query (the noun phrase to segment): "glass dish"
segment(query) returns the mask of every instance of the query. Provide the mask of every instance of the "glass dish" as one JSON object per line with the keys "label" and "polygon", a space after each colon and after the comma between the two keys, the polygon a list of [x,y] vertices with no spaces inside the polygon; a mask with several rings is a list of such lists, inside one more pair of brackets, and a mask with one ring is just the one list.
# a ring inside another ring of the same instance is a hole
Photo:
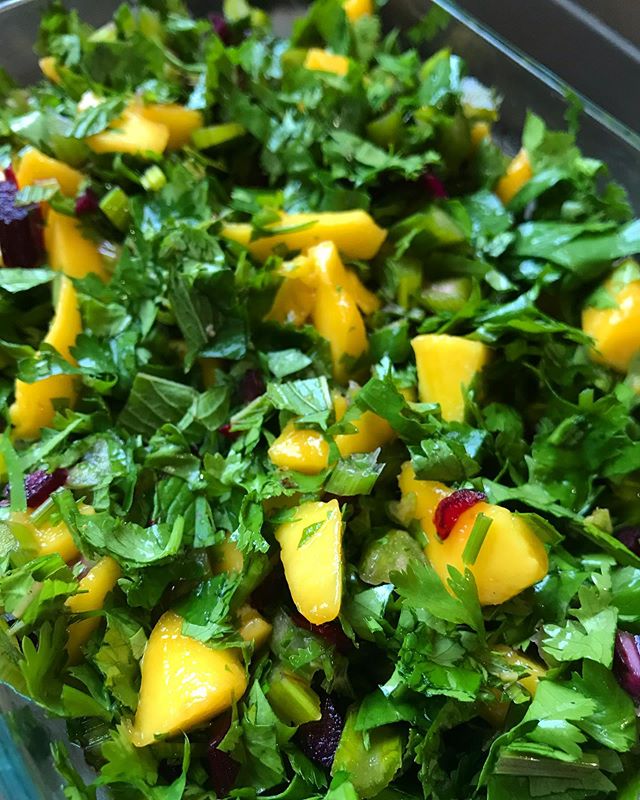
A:
{"label": "glass dish", "polygon": [[[521,128],[528,107],[539,114],[553,127],[563,127],[568,88],[556,75],[507,43],[450,0],[433,0],[450,14],[450,22],[446,29],[430,47],[447,46],[465,58],[470,72],[488,85],[495,86],[503,97],[501,118],[495,132],[508,151],[518,150]],[[0,686],[0,800],[64,800],[60,780],[52,765],[49,747],[51,741],[67,740],[63,722],[48,720],[44,714],[6,687]],[[625,185],[636,208],[640,208],[640,137],[586,98],[579,97],[584,110],[581,118],[580,143],[586,153],[608,163],[612,174]],[[33,50],[41,11],[47,5],[46,0],[10,0],[0,4],[0,29],[2,33],[0,63],[18,82],[27,83],[38,78],[39,72]],[[425,4],[419,0],[391,0],[382,11],[385,25],[403,28],[411,26],[424,14]],[[120,4],[119,0],[77,0],[72,3],[84,19],[94,24],[103,24]],[[272,6],[276,31],[286,33],[292,21],[304,7],[284,0],[280,0]],[[195,13],[204,13],[216,5],[212,0],[194,0],[191,5]],[[90,775],[78,748],[70,747],[75,765]]]}

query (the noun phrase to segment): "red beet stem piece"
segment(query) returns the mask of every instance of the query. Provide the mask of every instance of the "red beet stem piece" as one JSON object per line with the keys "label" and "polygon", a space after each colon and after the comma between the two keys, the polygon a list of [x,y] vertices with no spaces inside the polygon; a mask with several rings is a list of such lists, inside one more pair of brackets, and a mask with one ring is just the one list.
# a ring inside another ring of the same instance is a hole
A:
{"label": "red beet stem piece", "polygon": [[50,473],[44,470],[38,470],[26,476],[24,481],[27,504],[29,508],[36,508],[46,501],[53,492],[64,485],[68,476],[67,470],[63,468],[59,468]]}
{"label": "red beet stem piece", "polygon": [[234,786],[241,765],[233,759],[227,752],[219,749],[220,744],[226,735],[230,727],[231,719],[230,713],[225,713],[214,720],[211,726],[207,754],[207,764],[210,783],[218,797],[226,797]]}
{"label": "red beet stem piece", "polygon": [[5,180],[11,183],[18,188],[18,183],[16,175],[12,165],[10,165],[4,170]]}
{"label": "red beet stem piece", "polygon": [[295,610],[291,615],[292,621],[298,626],[321,637],[329,644],[335,647],[337,651],[344,654],[350,650],[351,646],[351,642],[345,634],[338,622],[330,622],[319,624],[314,624],[310,622],[302,615]]}
{"label": "red beet stem piece", "polygon": [[0,182],[0,246],[5,267],[34,267],[42,263],[44,253],[41,224],[42,220],[39,206],[35,205],[25,206],[16,205],[17,186],[11,181],[5,180]]}
{"label": "red beet stem piece", "polygon": [[315,763],[327,769],[331,768],[344,726],[344,719],[331,696],[323,693],[320,695],[321,720],[301,724],[296,734],[295,739],[302,752]]}
{"label": "red beet stem piece", "polygon": [[442,199],[448,197],[448,193],[443,182],[431,172],[425,172],[422,177],[423,184],[429,196],[434,199]]}
{"label": "red beet stem piece", "polygon": [[75,213],[79,216],[86,215],[95,212],[99,209],[99,203],[98,198],[91,188],[87,188],[84,192],[77,197],[75,203]]}
{"label": "red beet stem piece", "polygon": [[231,30],[229,25],[223,15],[212,11],[208,16],[214,30],[217,35],[223,43],[228,46],[231,42]]}
{"label": "red beet stem piece", "polygon": [[637,555],[640,555],[640,526],[624,526],[616,531],[615,534],[616,538],[623,543],[626,547]]}
{"label": "red beet stem piece", "polygon": [[640,636],[624,631],[618,631],[616,637],[613,669],[619,683],[622,688],[636,700],[640,700]]}
{"label": "red beet stem piece", "polygon": [[224,437],[232,441],[238,438],[240,432],[236,431],[232,431],[230,423],[226,423],[219,428],[218,427],[218,432]]}
{"label": "red beet stem piece", "polygon": [[250,369],[245,372],[239,384],[239,392],[242,402],[249,403],[264,394],[266,389],[261,373],[255,369]]}
{"label": "red beet stem piece", "polygon": [[462,513],[478,503],[485,501],[487,499],[484,493],[466,489],[461,489],[454,492],[441,500],[436,509],[434,515],[434,523],[439,537],[443,540],[447,538],[453,529]]}

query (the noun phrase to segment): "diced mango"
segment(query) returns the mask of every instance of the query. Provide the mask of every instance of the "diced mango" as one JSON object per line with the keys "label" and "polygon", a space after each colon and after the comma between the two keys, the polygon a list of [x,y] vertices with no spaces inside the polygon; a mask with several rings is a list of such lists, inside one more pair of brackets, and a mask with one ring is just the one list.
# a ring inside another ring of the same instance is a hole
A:
{"label": "diced mango", "polygon": [[308,249],[308,257],[311,263],[315,268],[315,273],[318,281],[337,288],[343,288],[351,295],[358,306],[365,314],[372,313],[379,308],[380,302],[376,295],[369,291],[362,283],[355,272],[346,269],[341,259],[338,248],[334,241],[326,241]]}
{"label": "diced mango", "polygon": [[236,542],[227,536],[226,540],[214,546],[211,558],[213,574],[240,572],[242,571],[244,563],[243,555]]}
{"label": "diced mango", "polygon": [[126,153],[143,156],[147,152],[162,154],[168,145],[169,139],[169,129],[164,125],[147,119],[132,109],[128,109],[123,112],[122,116],[112,122],[107,130],[89,137],[86,142],[93,151],[100,154],[109,153]]}
{"label": "diced mango", "polygon": [[539,663],[529,658],[521,652],[505,645],[496,645],[492,649],[499,653],[502,659],[508,664],[521,670],[525,669],[528,674],[520,676],[517,681],[533,698],[536,693],[540,679],[546,675],[546,668]]}
{"label": "diced mango", "polygon": [[371,259],[376,255],[386,237],[386,231],[380,228],[366,211],[360,210],[351,211],[284,214],[278,224],[270,227],[276,230],[308,225],[302,230],[279,233],[251,241],[251,225],[230,223],[224,226],[221,231],[222,236],[246,246],[255,258],[264,260],[280,245],[292,250],[304,250],[326,240],[333,241],[342,255],[349,259]]}
{"label": "diced mango", "polygon": [[[41,428],[51,425],[55,412],[52,401],[56,399],[64,401],[69,405],[75,401],[76,393],[74,376],[61,374],[30,383],[17,380],[15,387],[15,401],[10,409],[10,417],[14,430],[14,436],[18,439],[32,439],[38,437]],[[63,278],[54,317],[44,341],[52,346],[66,359],[74,363],[69,350],[75,343],[77,335],[81,332],[81,321],[75,289],[69,279]]]}
{"label": "diced mango", "polygon": [[533,176],[533,172],[528,154],[523,148],[512,160],[508,166],[505,175],[498,182],[495,189],[496,193],[505,206],[510,202],[521,189]]}
{"label": "diced mango", "polygon": [[284,279],[277,292],[272,307],[264,319],[299,326],[308,320],[314,305],[316,296],[317,278],[315,266],[307,256],[299,256],[289,262],[284,262],[282,266],[278,272]]}
{"label": "diced mango", "polygon": [[374,12],[373,4],[372,0],[345,0],[343,7],[347,17],[351,22],[355,22],[358,19],[364,16],[371,16]]}
{"label": "diced mango", "polygon": [[403,507],[402,511],[406,512],[409,519],[414,518],[419,520],[425,533],[431,538],[437,535],[433,519],[435,511],[441,500],[450,495],[453,491],[441,482],[417,479],[412,465],[409,460],[403,464],[398,480],[403,500]]}
{"label": "diced mango", "polygon": [[428,334],[415,337],[411,342],[416,356],[419,386],[420,402],[439,403],[443,420],[450,421],[463,421],[465,412],[464,391],[473,381],[475,377],[487,363],[490,351],[485,344],[460,337],[445,335]]}
{"label": "diced mango", "polygon": [[204,118],[200,111],[188,108],[179,104],[171,103],[169,104],[154,104],[136,107],[136,111],[144,118],[153,122],[164,126],[168,129],[169,135],[167,149],[172,150],[181,148],[190,141],[192,132],[204,126]]}
{"label": "diced mango", "polygon": [[170,610],[161,617],[151,633],[141,665],[142,679],[132,737],[133,742],[138,748],[151,744],[156,736],[176,734],[190,729],[220,714],[241,698],[247,687],[247,675],[236,650],[210,647],[197,640],[182,634],[182,618]]}
{"label": "diced mango", "polygon": [[[387,421],[370,411],[364,411],[359,417],[350,422],[358,431],[350,434],[339,434],[335,436],[335,441],[341,456],[344,458],[355,453],[367,453],[375,450],[395,438],[395,433]],[[340,421],[346,412],[346,400],[342,397],[334,399],[334,406],[337,421]]]}
{"label": "diced mango", "polygon": [[257,650],[263,647],[267,642],[271,635],[273,626],[257,611],[249,605],[245,604],[238,609],[237,614],[239,625],[239,633],[243,640],[249,642],[253,642],[255,649]]}
{"label": "diced mango", "polygon": [[617,305],[615,308],[584,308],[582,315],[582,327],[585,333],[594,339],[594,348],[591,354],[593,358],[621,372],[626,372],[632,359],[640,350],[640,279],[632,280],[625,284],[618,280],[618,270],[606,283],[605,288]]}
{"label": "diced mango", "polygon": [[[35,524],[29,512],[12,512],[9,521],[10,528],[23,547],[30,552],[33,551],[34,557],[58,553],[64,561],[70,562],[77,558],[80,553],[66,524],[62,521],[52,525],[46,521],[38,525]],[[19,533],[15,533],[17,528]]]}
{"label": "diced mango", "polygon": [[338,502],[333,499],[329,502],[306,502],[297,507],[294,520],[280,525],[274,534],[281,547],[281,557],[288,586],[295,604],[301,614],[311,623],[320,624],[333,620],[338,616],[341,607],[343,574],[342,551],[342,518]]}
{"label": "diced mango", "polygon": [[91,273],[98,275],[102,280],[106,280],[108,276],[103,259],[95,242],[84,236],[77,221],[72,217],[50,210],[47,216],[47,223],[45,229],[45,243],[51,267],[62,272],[66,275],[73,278],[82,278]]}
{"label": "diced mango", "polygon": [[337,75],[343,76],[347,74],[349,69],[349,59],[345,56],[331,53],[326,50],[318,48],[310,48],[307,53],[304,63],[305,68],[311,70],[333,73]]}
{"label": "diced mango", "polygon": [[471,142],[474,149],[477,149],[481,142],[486,139],[490,139],[491,135],[491,127],[489,123],[485,121],[477,121],[472,124],[470,132]]}
{"label": "diced mango", "polygon": [[60,77],[57,68],[57,62],[54,56],[48,56],[39,59],[38,63],[41,71],[44,76],[53,83],[58,84],[60,83]]}
{"label": "diced mango", "polygon": [[365,325],[356,303],[346,289],[323,284],[319,287],[316,299],[316,304],[312,314],[312,322],[319,334],[329,342],[332,357],[334,378],[341,383],[347,381],[352,370],[350,361],[357,359],[367,351],[368,345]]}
{"label": "diced mango", "polygon": [[62,194],[68,197],[75,197],[84,178],[82,173],[61,161],[50,157],[35,148],[28,148],[21,158],[16,173],[16,178],[19,188],[30,186],[40,181],[55,179],[58,183]]}
{"label": "diced mango", "polygon": [[[121,569],[115,560],[105,555],[79,582],[79,593],[71,597],[66,602],[66,606],[73,615],[103,609],[105,597],[114,587],[121,574]],[[100,616],[94,616],[71,623],[68,628],[67,650],[71,663],[76,663],[80,660],[82,647],[100,623]]]}
{"label": "diced mango", "polygon": [[436,535],[431,535],[424,553],[446,586],[449,575],[447,567],[452,566],[462,573],[465,568],[462,555],[478,514],[482,513],[492,521],[475,563],[469,566],[476,582],[479,600],[482,605],[497,605],[505,602],[542,579],[548,573],[548,558],[544,545],[524,519],[499,506],[483,503],[478,503],[463,513],[447,538],[443,541]]}
{"label": "diced mango", "polygon": [[308,429],[298,429],[293,421],[289,421],[279,436],[272,444],[268,452],[269,458],[274,465],[282,469],[290,469],[308,475],[315,475],[328,467],[329,446],[323,435],[319,431]]}

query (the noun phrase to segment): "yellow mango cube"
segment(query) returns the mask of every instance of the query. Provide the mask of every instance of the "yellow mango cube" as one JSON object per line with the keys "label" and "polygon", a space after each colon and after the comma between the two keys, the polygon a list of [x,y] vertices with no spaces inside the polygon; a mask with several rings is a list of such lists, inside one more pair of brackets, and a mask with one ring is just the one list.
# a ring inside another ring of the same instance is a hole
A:
{"label": "yellow mango cube", "polygon": [[98,275],[102,280],[106,280],[108,276],[103,259],[95,242],[88,239],[84,236],[78,223],[74,218],[57,212],[51,209],[48,214],[45,230],[45,244],[51,267],[73,278],[82,278],[91,273]]}
{"label": "yellow mango cube", "polygon": [[[37,437],[42,427],[48,427],[52,422],[55,412],[52,401],[57,398],[69,405],[74,403],[76,395],[75,380],[72,375],[56,375],[33,383],[28,383],[18,380],[15,386],[15,401],[10,410],[10,417],[14,430],[14,436],[18,439],[32,439]],[[66,359],[74,363],[69,350],[75,343],[77,335],[81,332],[81,322],[76,293],[73,285],[67,278],[63,278],[54,317],[44,341],[52,346]]]}
{"label": "yellow mango cube", "polygon": [[256,610],[247,603],[238,609],[237,615],[239,626],[239,633],[244,641],[253,643],[256,650],[262,648],[268,641],[271,635],[273,626]]}
{"label": "yellow mango cube", "polygon": [[214,546],[211,558],[212,565],[212,570],[214,574],[241,572],[244,565],[244,557],[236,542],[228,537],[222,542]]}
{"label": "yellow mango cube", "polygon": [[60,83],[60,77],[57,68],[57,62],[54,56],[48,56],[39,59],[38,63],[41,71],[44,76],[53,83],[58,84]]}
{"label": "yellow mango cube", "polygon": [[450,495],[453,491],[444,484],[437,481],[418,479],[410,461],[403,463],[398,480],[399,486],[403,500],[403,507],[401,511],[403,518],[406,512],[407,519],[402,521],[407,523],[411,519],[418,519],[421,523],[423,529],[430,538],[437,535],[434,520],[434,513],[441,500]]}
{"label": "yellow mango cube", "polygon": [[300,326],[308,320],[314,305],[316,296],[317,278],[315,266],[307,256],[299,256],[291,261],[283,263],[278,272],[284,279],[277,292],[270,310],[264,318],[268,321],[273,321]]}
{"label": "yellow mango cube", "polygon": [[484,121],[477,121],[472,124],[470,132],[471,142],[474,149],[477,149],[482,141],[491,138],[491,127],[489,123]]}
{"label": "yellow mango cube", "polygon": [[591,354],[594,359],[621,372],[626,372],[632,359],[640,350],[640,280],[633,280],[621,286],[614,273],[605,286],[617,305],[613,308],[584,308],[582,315],[582,327],[584,332],[594,339],[594,347]]}
{"label": "yellow mango cube", "polygon": [[211,647],[181,633],[183,618],[169,610],[157,622],[150,636],[141,665],[142,679],[132,736],[133,745],[142,747],[152,743],[157,736],[177,734],[203,723],[220,714],[241,698],[247,688],[247,675],[236,650]]}
{"label": "yellow mango cube", "polygon": [[281,557],[288,586],[297,609],[310,623],[319,624],[333,620],[339,615],[342,597],[343,570],[342,547],[342,518],[338,502],[333,499],[329,502],[306,502],[297,507],[294,520],[280,525],[274,534],[281,547]]}
{"label": "yellow mango cube", "polygon": [[254,257],[260,260],[265,260],[275,248],[284,246],[290,251],[306,249],[327,240],[333,241],[341,254],[347,258],[367,260],[373,258],[379,250],[386,237],[386,231],[379,227],[367,212],[360,210],[351,211],[283,214],[279,223],[270,227],[276,231],[299,226],[309,226],[297,231],[275,233],[268,237],[251,241],[251,224],[231,223],[224,225],[221,231],[222,236],[246,246]]}
{"label": "yellow mango cube", "polygon": [[168,104],[154,104],[139,106],[135,109],[143,118],[166,127],[169,133],[167,149],[171,150],[178,149],[190,142],[192,132],[204,126],[204,119],[200,111],[187,108],[181,104],[170,103]]}
{"label": "yellow mango cube", "polygon": [[351,296],[361,310],[366,314],[372,313],[380,307],[380,302],[376,295],[371,292],[364,286],[355,272],[346,269],[341,259],[338,248],[334,241],[326,241],[308,249],[309,262],[313,265],[316,282],[322,282],[327,285],[346,290]]}
{"label": "yellow mango cube", "polygon": [[329,456],[329,445],[320,431],[309,429],[297,429],[294,421],[290,421],[285,426],[280,435],[272,444],[268,451],[269,458],[274,465],[282,469],[288,469],[309,475],[315,475],[327,468]]}
{"label": "yellow mango cube", "polygon": [[310,48],[307,53],[304,63],[305,69],[332,73],[340,76],[344,76],[348,73],[349,67],[349,59],[345,56],[331,53],[326,50],[318,48]]}
{"label": "yellow mango cube", "polygon": [[45,522],[39,525],[35,524],[29,512],[12,512],[10,516],[10,527],[15,534],[17,527],[20,532],[16,537],[20,542],[21,546],[33,553],[34,557],[55,554],[59,554],[64,561],[70,562],[76,559],[80,554],[78,549],[69,530],[64,522],[60,522],[54,525]]}
{"label": "yellow mango cube", "polygon": [[442,417],[445,421],[463,421],[465,409],[464,400],[464,391],[472,382],[488,361],[490,352],[486,345],[461,337],[445,335],[429,334],[415,337],[411,342],[415,353],[418,376],[420,401],[426,403],[439,403]]}
{"label": "yellow mango cube", "polygon": [[502,202],[506,205],[510,202],[521,189],[533,176],[533,172],[528,154],[523,148],[512,160],[508,166],[505,175],[498,182],[496,186],[495,191]]}
{"label": "yellow mango cube", "polygon": [[[395,433],[386,420],[370,411],[364,411],[358,418],[349,422],[358,430],[350,434],[339,434],[335,436],[335,442],[342,457],[344,458],[355,453],[367,453],[375,450],[395,438]],[[334,408],[337,422],[342,419],[347,409],[347,401],[343,396],[337,395],[334,399]]]}
{"label": "yellow mango cube", "polygon": [[424,553],[446,586],[449,575],[448,569],[451,565],[464,574],[463,552],[478,515],[482,513],[491,519],[491,523],[475,563],[468,566],[476,581],[479,600],[482,605],[497,605],[505,602],[542,579],[548,573],[548,557],[544,545],[526,521],[502,507],[481,502],[463,512],[447,538],[443,541],[436,535],[430,535]]}
{"label": "yellow mango cube", "polygon": [[147,152],[162,154],[167,147],[170,135],[167,126],[147,119],[132,109],[126,109],[121,117],[112,122],[107,130],[89,137],[86,142],[92,150],[98,154],[111,153],[127,153],[135,155],[143,155]]}
{"label": "yellow mango cube", "polygon": [[[106,556],[97,562],[79,582],[79,593],[69,598],[66,602],[66,606],[73,615],[103,609],[105,597],[114,587],[121,574],[121,569],[115,560]],[[94,616],[71,623],[68,628],[67,650],[71,663],[77,663],[81,658],[83,646],[100,623],[100,616]]]}
{"label": "yellow mango cube", "polygon": [[546,675],[546,668],[539,663],[529,658],[521,652],[506,645],[495,645],[492,650],[500,654],[501,658],[509,665],[517,668],[519,670],[525,669],[528,673],[517,678],[517,681],[533,698],[536,693],[540,679]]}
{"label": "yellow mango cube", "polygon": [[42,181],[55,179],[58,183],[62,194],[68,197],[75,197],[84,178],[82,173],[59,160],[50,157],[33,147],[26,150],[20,160],[16,173],[16,178],[19,188],[30,186]]}
{"label": "yellow mango cube", "polygon": [[372,16],[374,12],[374,9],[372,0],[345,0],[343,7],[346,15],[350,22],[354,22],[364,16]]}

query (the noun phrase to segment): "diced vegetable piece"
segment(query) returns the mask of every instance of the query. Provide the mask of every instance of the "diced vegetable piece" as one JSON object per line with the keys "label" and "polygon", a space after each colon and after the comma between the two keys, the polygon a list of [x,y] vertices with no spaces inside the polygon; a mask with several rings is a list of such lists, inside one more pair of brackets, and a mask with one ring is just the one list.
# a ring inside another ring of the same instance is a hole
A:
{"label": "diced vegetable piece", "polygon": [[634,700],[640,699],[640,636],[619,629],[616,634],[614,657],[614,671],[619,684]]}
{"label": "diced vegetable piece", "polygon": [[74,218],[57,212],[50,209],[47,215],[47,222],[45,230],[45,243],[51,267],[73,278],[81,278],[90,273],[98,275],[102,280],[106,280],[108,276],[103,259],[95,242],[84,236],[78,223]]}
{"label": "diced vegetable piece", "polygon": [[281,720],[288,724],[296,726],[321,719],[320,699],[308,683],[302,678],[282,668],[277,668],[270,674],[267,695],[269,702]]}
{"label": "diced vegetable piece", "polygon": [[[396,143],[402,127],[402,113],[399,109],[394,109],[389,112],[367,124],[367,135],[374,143],[380,147],[386,148]],[[356,3],[361,3],[363,0],[347,0],[346,6],[349,2]],[[364,0],[365,3],[369,2],[369,0]]]}
{"label": "diced vegetable piece", "polygon": [[329,342],[332,357],[334,378],[342,384],[348,380],[352,372],[352,362],[358,359],[367,351],[368,343],[364,322],[356,303],[348,291],[343,288],[321,284],[318,289],[315,306],[312,316],[313,325],[321,336]]}
{"label": "diced vegetable piece", "polygon": [[315,475],[328,467],[329,446],[323,435],[319,431],[308,429],[298,429],[291,420],[282,431],[280,435],[272,444],[268,451],[269,457],[273,464],[282,469],[289,469],[309,475]]}
{"label": "diced vegetable piece", "polygon": [[57,62],[55,57],[51,56],[47,56],[39,59],[38,63],[41,71],[44,76],[53,83],[58,84],[60,83],[60,77],[57,68]]}
{"label": "diced vegetable piece", "polygon": [[523,674],[518,677],[517,682],[528,691],[532,698],[535,696],[540,679],[546,675],[546,668],[539,663],[529,658],[519,651],[505,645],[495,645],[492,650],[499,653],[502,659],[508,664],[516,668],[519,674],[521,670],[526,670],[527,674]]}
{"label": "diced vegetable piece", "polygon": [[198,129],[194,131],[191,137],[194,145],[197,149],[205,149],[221,145],[245,135],[246,129],[239,123],[229,122]]}
{"label": "diced vegetable piece", "polygon": [[283,263],[278,272],[284,279],[277,292],[272,307],[264,319],[298,326],[304,324],[311,314],[316,298],[317,277],[315,265],[308,256],[299,256],[291,261]]}
{"label": "diced vegetable piece", "polygon": [[187,730],[216,716],[240,699],[246,690],[247,676],[236,651],[232,649],[215,649],[181,633],[183,619],[170,610],[160,618],[150,636],[141,666],[142,679],[132,738],[133,743],[139,747],[151,744],[157,736]]}
{"label": "diced vegetable piece", "polygon": [[[57,399],[73,405],[76,395],[74,375],[60,374],[28,384],[17,379],[15,389],[15,401],[10,410],[10,417],[14,430],[14,436],[19,439],[32,439],[38,436],[41,429],[50,425],[55,413],[52,400]],[[70,351],[82,329],[75,288],[68,278],[63,278],[54,316],[48,333],[44,341],[52,346],[66,359],[74,363]]]}
{"label": "diced vegetable piece", "polygon": [[505,175],[498,182],[495,189],[496,193],[502,202],[506,205],[516,196],[521,189],[533,176],[533,172],[527,152],[522,148],[508,165]]}
{"label": "diced vegetable piece", "polygon": [[[69,598],[66,602],[67,608],[74,614],[99,610],[103,608],[105,598],[114,587],[122,572],[116,561],[107,555],[97,562],[81,580],[79,584],[79,593]],[[94,616],[71,623],[68,628],[67,650],[71,663],[76,663],[80,660],[82,647],[100,623],[100,616]]]}
{"label": "diced vegetable piece", "polygon": [[57,468],[52,472],[48,472],[44,470],[37,470],[25,476],[24,485],[27,503],[28,508],[35,509],[47,500],[53,492],[64,485],[68,476],[68,471],[63,468]]}
{"label": "diced vegetable piece", "polygon": [[40,205],[21,206],[16,203],[18,190],[13,180],[0,180],[0,252],[1,256],[0,265],[8,267],[16,267],[27,268],[37,266],[42,263],[43,257],[41,219]]}
{"label": "diced vegetable piece", "polygon": [[[348,434],[339,434],[335,436],[335,441],[341,456],[344,458],[352,454],[371,452],[391,441],[395,438],[395,433],[386,420],[370,411],[364,411],[357,419],[349,421],[358,431]],[[337,421],[340,421],[346,412],[347,406],[346,398],[338,394],[334,399],[334,407]]]}
{"label": "diced vegetable piece", "polygon": [[366,315],[372,313],[380,307],[380,302],[376,295],[369,291],[362,283],[355,272],[346,269],[340,257],[338,248],[333,241],[326,241],[308,249],[308,255],[309,259],[314,268],[317,281],[330,286],[344,288],[351,295],[358,306]]}
{"label": "diced vegetable piece", "polygon": [[299,611],[310,623],[319,624],[335,619],[339,615],[342,598],[342,518],[339,506],[335,499],[328,502],[306,502],[297,507],[294,520],[279,525],[275,534],[281,548],[281,557],[288,586],[295,604]]}
{"label": "diced vegetable piece", "polygon": [[491,137],[491,126],[488,122],[482,121],[477,121],[472,124],[470,133],[471,137],[471,141],[474,149],[477,149],[482,141]]}
{"label": "diced vegetable piece", "polygon": [[[360,210],[351,211],[284,214],[278,224],[270,227],[276,230],[282,229],[283,233],[278,233],[251,241],[251,225],[230,223],[222,227],[221,235],[247,247],[256,258],[264,260],[272,253],[275,248],[285,246],[290,251],[303,250],[324,241],[332,241],[342,255],[349,259],[371,259],[376,255],[386,236],[386,231],[378,226],[367,212]],[[303,227],[301,230],[286,232],[290,228]]]}
{"label": "diced vegetable piece", "polygon": [[410,534],[402,530],[391,530],[381,538],[376,540],[365,550],[358,569],[359,577],[367,583],[374,585],[388,583],[392,572],[403,572],[411,562],[423,562],[425,557],[420,546]]}
{"label": "diced vegetable piece", "polygon": [[618,267],[604,285],[604,290],[611,298],[611,304],[616,307],[606,308],[585,307],[582,314],[582,327],[585,333],[594,339],[594,348],[591,353],[593,358],[621,372],[626,372],[632,359],[640,350],[640,269],[635,261],[629,259]]}
{"label": "diced vegetable piece", "polygon": [[452,421],[463,421],[465,408],[464,391],[487,363],[490,351],[485,344],[460,337],[445,335],[429,334],[415,337],[411,342],[416,356],[420,399],[424,403],[439,403],[443,420]]}
{"label": "diced vegetable piece", "polygon": [[109,153],[127,153],[142,156],[148,152],[162,154],[168,145],[170,133],[166,125],[160,124],[147,119],[132,109],[126,109],[122,116],[112,122],[107,130],[89,137],[86,142],[93,151],[100,154]]}
{"label": "diced vegetable piece", "polygon": [[238,572],[242,571],[244,562],[243,556],[235,541],[227,537],[224,541],[216,545],[212,548],[211,561],[214,574]]}
{"label": "diced vegetable piece", "polygon": [[163,125],[168,129],[169,135],[167,146],[168,150],[179,149],[189,142],[193,133],[204,125],[204,120],[201,111],[187,108],[179,104],[169,103],[171,104],[151,104],[138,107],[136,111],[144,118],[158,124]]}
{"label": "diced vegetable piece", "polygon": [[443,541],[436,536],[430,535],[425,551],[427,557],[446,586],[449,576],[448,567],[452,566],[462,573],[466,570],[462,554],[480,512],[492,521],[474,564],[467,565],[473,574],[476,582],[479,600],[482,605],[497,605],[505,602],[542,579],[548,573],[548,557],[544,546],[526,520],[501,507],[480,502],[462,514],[447,539]]}
{"label": "diced vegetable piece", "polygon": [[353,22],[364,16],[370,16],[374,14],[374,9],[372,0],[345,0],[343,7],[348,19]]}
{"label": "diced vegetable piece", "polygon": [[26,551],[31,552],[36,556],[50,555],[56,553],[60,555],[63,560],[70,562],[79,556],[79,551],[68,528],[63,521],[52,525],[46,520],[36,525],[29,514],[21,512],[12,512],[9,521],[9,527],[14,537]]}
{"label": "diced vegetable piece", "polygon": [[296,741],[303,753],[315,763],[326,769],[331,768],[344,726],[344,719],[331,695],[322,694],[320,701],[321,718],[317,721],[308,722],[300,726],[296,735]]}
{"label": "diced vegetable piece", "polygon": [[358,797],[367,799],[375,796],[384,790],[402,766],[402,757],[404,746],[404,739],[401,729],[397,726],[387,725],[367,731],[367,741],[364,732],[356,730],[357,710],[352,709],[348,714],[332,766],[332,774],[342,771],[348,772],[350,780],[356,790]]}
{"label": "diced vegetable piece", "polygon": [[255,609],[249,605],[245,604],[238,609],[237,614],[239,625],[239,633],[243,640],[253,643],[256,650],[262,648],[267,642],[271,635],[273,626]]}
{"label": "diced vegetable piece", "polygon": [[404,462],[398,481],[402,496],[402,506],[401,511],[402,521],[408,524],[411,519],[419,519],[423,529],[430,538],[437,536],[434,520],[434,514],[441,500],[451,494],[452,490],[442,483],[435,481],[417,479],[411,462]]}
{"label": "diced vegetable piece", "polygon": [[433,518],[437,533],[440,539],[446,539],[450,534],[462,514],[467,510],[477,504],[486,500],[486,496],[483,492],[479,492],[469,489],[460,489],[453,492],[441,500],[436,509]]}
{"label": "diced vegetable piece", "polygon": [[116,186],[109,191],[101,200],[99,204],[99,208],[116,228],[121,231],[126,231],[130,222],[130,217],[129,198],[122,188]]}
{"label": "diced vegetable piece", "polygon": [[166,184],[167,180],[166,176],[159,166],[153,165],[146,170],[141,179],[141,185],[148,191],[152,191],[156,192],[161,190]]}
{"label": "diced vegetable piece", "polygon": [[62,194],[68,197],[75,197],[84,178],[82,173],[59,160],[50,157],[35,148],[30,148],[25,151],[20,160],[16,173],[16,177],[19,188],[32,185],[40,181],[55,179],[58,183]]}
{"label": "diced vegetable piece", "polygon": [[337,75],[343,76],[347,74],[349,69],[349,59],[345,56],[331,53],[326,50],[318,48],[310,48],[307,53],[304,63],[305,68],[311,70],[333,73]]}
{"label": "diced vegetable piece", "polygon": [[420,298],[426,307],[434,313],[438,314],[442,312],[457,312],[464,306],[470,295],[472,284],[470,278],[454,278],[452,279],[437,281],[432,283],[424,289]]}

